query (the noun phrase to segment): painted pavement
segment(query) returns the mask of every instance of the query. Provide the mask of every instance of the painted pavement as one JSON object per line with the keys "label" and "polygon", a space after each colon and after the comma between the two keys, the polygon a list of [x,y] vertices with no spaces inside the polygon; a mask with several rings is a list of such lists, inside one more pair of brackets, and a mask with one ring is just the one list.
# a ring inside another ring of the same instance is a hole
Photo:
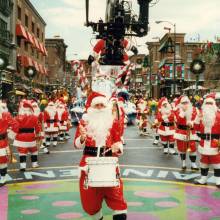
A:
{"label": "painted pavement", "polygon": [[[131,220],[191,220],[215,220],[220,219],[220,191],[213,186],[197,186],[185,183],[158,180],[128,179],[124,179],[124,189],[125,197],[128,203],[128,219]],[[9,184],[0,189],[0,220],[44,220],[75,219],[86,220],[90,219],[82,210],[80,202],[78,184],[77,180],[68,179],[64,180],[45,181]],[[104,205],[103,209],[104,219],[108,220],[112,219],[110,210]]]}

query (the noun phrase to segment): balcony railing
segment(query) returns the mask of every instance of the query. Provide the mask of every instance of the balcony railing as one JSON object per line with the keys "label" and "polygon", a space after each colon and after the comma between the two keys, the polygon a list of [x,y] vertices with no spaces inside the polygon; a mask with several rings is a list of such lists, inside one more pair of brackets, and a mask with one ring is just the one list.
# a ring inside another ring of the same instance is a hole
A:
{"label": "balcony railing", "polygon": [[0,40],[3,41],[1,40],[5,41],[10,42],[12,41],[12,35],[10,31],[2,29],[0,29]]}
{"label": "balcony railing", "polygon": [[9,17],[11,13],[13,8],[13,4],[12,0],[0,0],[0,12],[4,15],[8,17]]}

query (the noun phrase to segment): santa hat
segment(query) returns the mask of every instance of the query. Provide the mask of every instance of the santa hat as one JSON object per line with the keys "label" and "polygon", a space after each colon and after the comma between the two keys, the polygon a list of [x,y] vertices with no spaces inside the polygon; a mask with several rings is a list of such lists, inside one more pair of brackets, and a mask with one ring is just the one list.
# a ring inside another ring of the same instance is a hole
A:
{"label": "santa hat", "polygon": [[181,96],[180,100],[180,104],[187,102],[191,103],[190,102],[190,100],[188,96]]}
{"label": "santa hat", "polygon": [[215,104],[216,94],[217,93],[209,93],[211,94],[207,95],[204,102],[206,103],[209,102],[213,102],[211,103]]}
{"label": "santa hat", "polygon": [[32,102],[26,101],[25,100],[22,104],[23,109],[24,108],[29,108],[33,113],[34,111],[34,109],[31,103]]}
{"label": "santa hat", "polygon": [[105,96],[101,94],[96,92],[92,92],[87,99],[86,105],[85,106],[87,110],[89,107],[93,107],[98,104],[104,104],[102,105],[107,106],[108,101],[106,97]]}
{"label": "santa hat", "polygon": [[48,104],[48,106],[54,106],[56,104],[52,101],[49,101]]}
{"label": "santa hat", "polygon": [[59,101],[60,103],[65,104],[65,102],[64,98],[60,98]]}
{"label": "santa hat", "polygon": [[162,109],[160,108],[166,103],[168,103],[168,101],[166,97],[163,97],[159,100],[158,105],[158,109]]}

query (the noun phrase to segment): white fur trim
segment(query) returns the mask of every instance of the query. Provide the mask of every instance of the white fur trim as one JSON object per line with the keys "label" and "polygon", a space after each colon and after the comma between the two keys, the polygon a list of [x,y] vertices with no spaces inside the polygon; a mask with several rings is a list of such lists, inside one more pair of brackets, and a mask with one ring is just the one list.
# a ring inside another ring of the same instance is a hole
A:
{"label": "white fur trim", "polygon": [[81,148],[85,147],[85,140],[84,143],[81,143],[80,140],[80,135],[77,139],[76,137],[75,143],[75,147],[80,149]]}
{"label": "white fur trim", "polygon": [[204,103],[211,102],[214,104],[215,104],[215,100],[213,98],[209,97],[210,98],[206,98],[204,102]]}
{"label": "white fur trim", "polygon": [[95,215],[90,215],[90,217],[94,220],[99,220],[103,217],[102,210],[101,208]]}
{"label": "white fur trim", "polygon": [[114,214],[117,215],[122,214],[126,214],[127,213],[127,209],[125,210],[114,210]]}
{"label": "white fur trim", "polygon": [[36,146],[36,141],[28,142],[16,140],[15,139],[13,145],[17,147],[27,147],[25,148],[34,147]]}
{"label": "white fur trim", "polygon": [[181,99],[180,103],[186,102],[190,102],[189,98],[187,96],[183,96]]}
{"label": "white fur trim", "polygon": [[220,152],[218,152],[218,148],[211,148],[210,146],[210,142],[208,141],[204,141],[204,147],[203,147],[200,145],[198,146],[198,150],[200,154],[209,155],[216,155]]}
{"label": "white fur trim", "polygon": [[59,126],[59,130],[64,131],[68,130],[67,129],[67,126],[61,126],[63,125]]}
{"label": "white fur trim", "polygon": [[97,104],[102,104],[106,106],[107,106],[107,102],[108,104],[106,97],[100,96],[93,98],[92,102],[91,103],[91,107],[93,107]]}
{"label": "white fur trim", "polygon": [[6,148],[1,148],[0,151],[0,156],[6,156],[7,154]]}
{"label": "white fur trim", "polygon": [[175,130],[167,130],[169,129],[165,130],[162,130],[158,129],[158,134],[163,136],[167,136],[174,135],[175,134]]}
{"label": "white fur trim", "polygon": [[[175,133],[174,136],[175,139],[180,140],[186,141],[187,139],[187,135],[178,133]],[[191,134],[190,136],[190,140],[193,141],[194,140],[198,140],[198,138],[196,134]]]}
{"label": "white fur trim", "polygon": [[213,168],[216,169],[220,169],[220,164],[212,164]]}
{"label": "white fur trim", "polygon": [[45,130],[45,132],[58,132],[59,130],[59,128],[57,127],[49,126],[51,127],[46,127]]}

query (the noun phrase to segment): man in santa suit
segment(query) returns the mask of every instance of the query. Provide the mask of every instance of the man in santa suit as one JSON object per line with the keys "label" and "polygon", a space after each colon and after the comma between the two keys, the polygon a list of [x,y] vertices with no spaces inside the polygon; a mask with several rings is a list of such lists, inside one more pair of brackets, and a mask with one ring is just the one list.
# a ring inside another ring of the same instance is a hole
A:
{"label": "man in santa suit", "polygon": [[142,99],[140,99],[137,105],[137,117],[138,125],[140,133],[140,135],[144,135],[148,134],[147,129],[148,120],[147,116],[149,113],[149,109],[146,102]]}
{"label": "man in santa suit", "polygon": [[173,155],[177,154],[176,153],[174,147],[174,141],[175,143],[174,137],[175,129],[174,116],[175,116],[172,110],[172,108],[167,99],[167,98],[164,97],[160,99],[158,106],[158,112],[156,118],[155,123],[159,125],[158,129],[158,133],[160,136],[161,142],[164,148],[164,154],[167,154],[168,152]]}
{"label": "man in santa suit", "polygon": [[105,149],[102,147],[100,151],[101,152],[100,156],[103,155],[103,151],[108,152],[104,155],[109,156],[118,156],[122,154],[123,150],[123,146],[121,140],[121,136],[119,126],[119,121],[113,116],[112,111],[112,107],[109,107],[107,99],[103,95],[93,92],[88,98],[86,105],[88,109],[86,114],[80,122],[75,135],[74,144],[76,148],[84,148],[83,155],[80,164],[81,173],[80,180],[80,188],[81,202],[84,210],[94,219],[100,220],[103,219],[102,210],[101,211],[103,199],[107,203],[108,207],[114,210],[113,220],[125,220],[127,211],[127,205],[124,199],[123,194],[123,184],[121,178],[119,187],[91,187],[85,188],[86,173],[85,169],[87,164],[86,163],[86,158],[91,157],[97,157],[98,146],[105,146]]}
{"label": "man in santa suit", "polygon": [[58,138],[59,126],[59,122],[57,110],[55,103],[52,101],[50,101],[44,111],[44,125],[45,131],[46,143],[46,147],[49,147],[52,141],[53,146],[56,147],[57,145]]}
{"label": "man in santa suit", "polygon": [[6,104],[5,102],[0,101],[0,187],[4,185],[6,182],[6,178],[8,163],[11,162],[11,151],[9,147],[8,138],[8,134],[7,136],[8,130],[8,129],[15,126],[15,122],[8,111]]}
{"label": "man in santa suit", "polygon": [[195,181],[196,184],[202,184],[202,185],[207,183],[208,176],[209,166],[212,165],[214,169],[214,174],[216,181],[216,185],[219,189],[220,187],[220,111],[219,113],[218,108],[216,105],[215,98],[215,94],[211,94],[206,97],[202,106],[202,109],[198,117],[196,129],[197,128],[199,132],[200,141],[198,149],[200,154],[201,154],[200,166],[201,170],[201,178]]}
{"label": "man in santa suit", "polygon": [[65,103],[63,99],[60,99],[57,106],[57,110],[59,123],[59,141],[63,142],[65,137],[65,132],[66,134],[68,127],[67,129],[68,121],[68,113],[65,107]]}
{"label": "man in santa suit", "polygon": [[39,167],[38,160],[38,152],[36,140],[38,135],[40,135],[40,131],[41,129],[39,124],[38,117],[34,115],[34,110],[30,101],[26,100],[25,100],[20,103],[19,111],[18,112],[18,116],[14,117],[17,124],[12,128],[13,130],[16,134],[15,139],[13,145],[16,147],[19,154],[20,162],[20,169],[21,171],[25,171],[26,167],[26,162],[28,153],[32,154],[31,155],[31,160],[33,169],[34,168]]}
{"label": "man in santa suit", "polygon": [[34,115],[38,117],[40,129],[41,129],[40,132],[40,136],[39,136],[37,141],[39,142],[36,144],[41,144],[40,148],[42,148],[44,152],[44,153],[49,154],[49,151],[47,147],[46,146],[45,142],[44,125],[44,115],[42,111],[41,113],[38,103],[34,100],[32,100],[31,103],[34,111]]}
{"label": "man in santa suit", "polygon": [[175,132],[174,137],[176,140],[178,151],[179,151],[182,163],[182,170],[185,171],[186,169],[186,155],[188,151],[189,153],[189,158],[191,162],[191,170],[194,171],[198,170],[198,168],[196,164],[196,159],[197,153],[196,144],[197,136],[195,132],[194,123],[195,118],[196,120],[197,113],[196,109],[193,107],[188,97],[187,96],[183,96],[179,98],[179,101],[178,108],[175,112],[176,131]]}

